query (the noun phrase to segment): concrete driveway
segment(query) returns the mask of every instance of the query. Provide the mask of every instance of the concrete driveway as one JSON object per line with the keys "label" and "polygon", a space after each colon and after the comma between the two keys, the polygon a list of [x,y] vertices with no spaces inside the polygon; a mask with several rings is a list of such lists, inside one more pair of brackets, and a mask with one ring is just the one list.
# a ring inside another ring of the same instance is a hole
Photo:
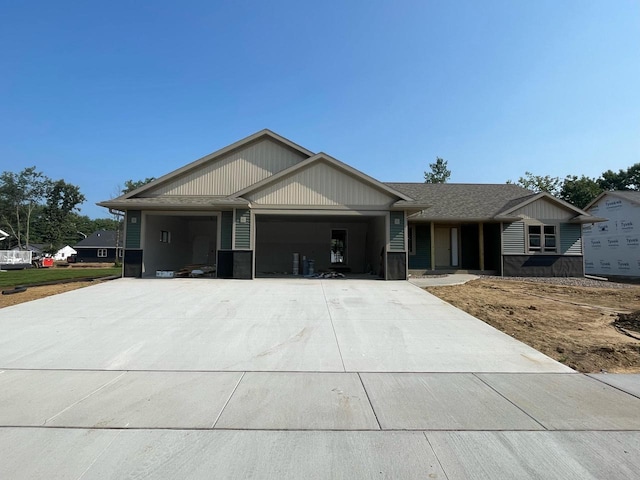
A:
{"label": "concrete driveway", "polygon": [[633,478],[640,469],[640,376],[586,376],[577,373],[406,282],[351,280],[139,280],[123,279],[0,310],[0,478],[449,478]]}

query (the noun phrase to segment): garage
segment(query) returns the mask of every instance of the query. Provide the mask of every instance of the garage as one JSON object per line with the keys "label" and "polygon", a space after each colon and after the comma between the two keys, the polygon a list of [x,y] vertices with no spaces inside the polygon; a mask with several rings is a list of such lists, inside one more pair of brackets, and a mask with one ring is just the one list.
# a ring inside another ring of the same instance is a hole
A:
{"label": "garage", "polygon": [[256,276],[289,275],[294,273],[294,253],[299,255],[299,273],[303,274],[303,259],[312,260],[315,272],[337,271],[347,274],[381,274],[382,251],[386,244],[385,213],[368,212],[360,215],[280,215],[268,214],[256,215],[256,235],[255,240],[256,262],[255,268]]}
{"label": "garage", "polygon": [[147,212],[144,216],[141,240],[144,253],[143,258],[143,277],[155,276],[157,271],[177,271],[188,265],[199,265],[215,267],[218,244],[218,215],[210,213],[177,213]]}

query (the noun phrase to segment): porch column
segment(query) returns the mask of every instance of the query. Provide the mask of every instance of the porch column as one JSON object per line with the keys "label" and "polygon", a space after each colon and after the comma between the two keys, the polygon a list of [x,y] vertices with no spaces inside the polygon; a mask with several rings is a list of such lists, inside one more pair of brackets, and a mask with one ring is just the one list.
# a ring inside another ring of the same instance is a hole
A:
{"label": "porch column", "polygon": [[484,223],[480,222],[478,227],[479,229],[479,257],[480,263],[479,261],[480,270],[483,271],[485,270],[484,246]]}
{"label": "porch column", "polygon": [[435,249],[435,229],[434,222],[430,222],[430,236],[431,240],[430,245],[431,269],[431,270],[435,270],[436,269],[435,262],[436,264]]}

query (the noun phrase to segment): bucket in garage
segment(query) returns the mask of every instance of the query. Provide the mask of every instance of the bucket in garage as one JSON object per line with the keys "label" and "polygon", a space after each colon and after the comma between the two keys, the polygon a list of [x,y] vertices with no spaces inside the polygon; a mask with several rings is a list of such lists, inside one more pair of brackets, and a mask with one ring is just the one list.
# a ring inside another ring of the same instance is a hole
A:
{"label": "bucket in garage", "polygon": [[293,261],[292,274],[295,275],[299,275],[299,253],[293,253]]}

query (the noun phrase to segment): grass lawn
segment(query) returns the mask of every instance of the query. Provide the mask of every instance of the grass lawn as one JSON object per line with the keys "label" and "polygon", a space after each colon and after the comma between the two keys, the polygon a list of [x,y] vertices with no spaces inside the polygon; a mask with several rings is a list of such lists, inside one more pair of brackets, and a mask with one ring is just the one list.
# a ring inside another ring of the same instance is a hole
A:
{"label": "grass lawn", "polygon": [[11,270],[4,272],[0,272],[0,288],[14,287],[17,285],[34,285],[63,280],[85,278],[93,278],[117,275],[121,275],[122,271],[121,267],[112,267],[110,268],[84,268],[80,269],[68,268],[48,268],[17,270]]}

